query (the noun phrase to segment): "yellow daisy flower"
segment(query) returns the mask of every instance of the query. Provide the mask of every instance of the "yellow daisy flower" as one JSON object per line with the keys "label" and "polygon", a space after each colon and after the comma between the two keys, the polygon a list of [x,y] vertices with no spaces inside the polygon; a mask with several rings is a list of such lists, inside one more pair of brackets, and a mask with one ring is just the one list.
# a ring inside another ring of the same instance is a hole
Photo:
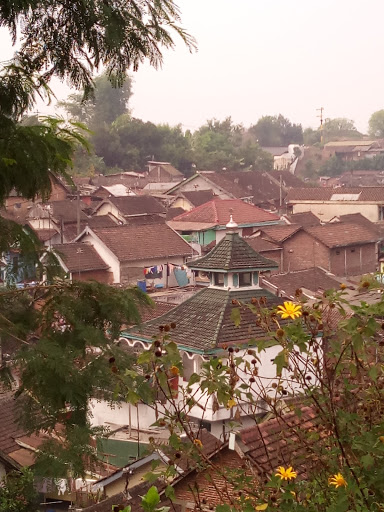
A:
{"label": "yellow daisy flower", "polygon": [[302,315],[301,306],[302,305],[297,305],[292,302],[285,301],[283,305],[279,305],[278,308],[277,314],[281,315],[282,320],[283,319],[287,319],[288,318],[295,319],[301,316]]}
{"label": "yellow daisy flower", "polygon": [[227,401],[227,409],[230,409],[237,405],[236,399],[232,398],[231,399]]}
{"label": "yellow daisy flower", "polygon": [[329,485],[333,485],[337,488],[341,487],[345,487],[348,485],[346,481],[341,473],[337,473],[328,479],[328,481]]}
{"label": "yellow daisy flower", "polygon": [[170,371],[172,375],[177,376],[181,373],[180,372],[178,368],[178,367],[173,365],[172,367],[171,365]]}
{"label": "yellow daisy flower", "polygon": [[203,449],[203,443],[198,439],[194,439],[194,441],[193,441],[196,446],[201,449],[202,447]]}
{"label": "yellow daisy flower", "polygon": [[286,470],[283,466],[280,466],[277,470],[277,471],[275,475],[281,478],[281,480],[289,480],[293,479],[297,477],[297,472],[294,471],[292,467],[288,467]]}

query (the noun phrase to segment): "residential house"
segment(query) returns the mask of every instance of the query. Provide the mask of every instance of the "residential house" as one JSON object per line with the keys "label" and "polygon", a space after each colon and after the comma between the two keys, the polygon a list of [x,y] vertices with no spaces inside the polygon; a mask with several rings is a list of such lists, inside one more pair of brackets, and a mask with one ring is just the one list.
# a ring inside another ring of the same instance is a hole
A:
{"label": "residential house", "polygon": [[121,197],[132,196],[137,195],[130,188],[123,184],[116,184],[112,185],[103,185],[98,188],[94,191],[93,195],[101,198],[114,197]]}
{"label": "residential house", "polygon": [[326,159],[336,156],[345,161],[355,161],[381,154],[384,150],[380,141],[374,140],[346,140],[344,141],[338,141],[328,142],[323,149],[323,154]]}
{"label": "residential house", "polygon": [[224,172],[203,171],[199,171],[192,176],[182,181],[167,192],[167,194],[176,196],[181,193],[196,191],[211,191],[213,195],[221,199],[242,199],[252,203],[252,193],[248,190],[239,185],[238,181],[232,179],[228,173]]}
{"label": "residential house", "polygon": [[148,178],[150,182],[180,182],[185,176],[168,162],[164,162],[148,161]]}
{"label": "residential house", "polygon": [[321,223],[320,219],[314,214],[310,211],[303,212],[294,214],[286,214],[282,216],[282,220],[283,220],[288,224],[297,224],[303,227],[307,226],[320,225]]}
{"label": "residential house", "polygon": [[180,208],[185,211],[189,211],[203,204],[208,202],[214,198],[214,194],[212,189],[208,189],[206,190],[198,190],[179,192],[171,203],[172,208]]}
{"label": "residential house", "polygon": [[241,236],[249,236],[261,226],[265,226],[278,224],[280,221],[278,216],[238,199],[222,199],[216,198],[206,203],[201,205],[174,218],[167,223],[174,229],[193,243],[193,247],[201,254],[206,248],[218,243],[226,234],[226,225],[231,214],[234,213],[240,232]]}
{"label": "residential house", "polygon": [[326,187],[312,188],[294,188],[289,190],[285,200],[288,208],[293,213],[312,211],[322,222],[326,222],[336,216],[354,213],[360,213],[372,222],[376,222],[384,220],[384,187],[368,187],[342,188],[334,189]]}
{"label": "residential house", "polygon": [[291,165],[297,158],[294,151],[295,148],[299,148],[302,153],[304,151],[303,147],[297,144],[289,144],[291,145],[280,147],[262,147],[262,150],[272,155],[274,159],[274,170],[289,170]]}
{"label": "residential house", "polygon": [[110,285],[113,281],[113,276],[108,264],[104,262],[92,245],[85,243],[66,243],[68,244],[53,245],[52,248],[57,258],[59,263],[68,276],[70,280],[86,281],[93,280]]}
{"label": "residential house", "polygon": [[322,296],[325,291],[333,289],[339,291],[341,280],[319,267],[314,267],[308,269],[300,270],[282,274],[276,274],[262,278],[262,284],[267,289],[278,296],[287,297],[292,300],[297,300],[298,296],[305,296],[312,299],[316,297]]}
{"label": "residential house", "polygon": [[378,235],[376,231],[367,229],[364,225],[354,223],[331,223],[324,225],[301,227],[300,225],[272,226],[261,229],[259,235],[283,245],[283,262],[280,268],[282,272],[289,272],[306,269],[318,266],[338,276],[350,276],[373,272],[377,271],[377,249]]}
{"label": "residential house", "polygon": [[95,187],[119,185],[123,185],[132,190],[141,189],[148,183],[147,173],[141,172],[127,171],[129,172],[122,172],[105,175],[101,174],[93,176],[90,180],[90,184]]}
{"label": "residential house", "polygon": [[195,255],[192,247],[179,235],[164,223],[159,224],[125,225],[102,228],[91,228],[87,226],[77,238],[76,242],[86,242],[92,245],[105,263],[110,267],[113,277],[113,283],[127,285],[137,284],[137,282],[145,280],[147,287],[154,288],[178,286],[178,281],[188,283],[187,275],[184,266],[186,261]]}
{"label": "residential house", "polygon": [[283,249],[282,245],[275,241],[264,237],[260,235],[260,231],[254,235],[244,238],[250,247],[264,257],[269,259],[275,262],[278,266],[278,268],[271,271],[271,273],[277,273],[281,270],[283,263]]}
{"label": "residential house", "polygon": [[280,210],[284,207],[284,200],[289,189],[295,187],[301,187],[305,186],[304,182],[290,172],[276,170],[267,172],[257,171],[230,172],[225,173],[226,179],[235,183],[248,192],[246,192],[252,199],[253,204],[271,211]]}
{"label": "residential house", "polygon": [[127,224],[129,220],[133,217],[152,215],[156,215],[165,217],[166,211],[166,207],[150,195],[143,195],[141,196],[113,197],[107,198],[98,205],[95,210],[94,215],[98,216],[102,216],[106,215],[110,216],[118,222],[123,224]]}

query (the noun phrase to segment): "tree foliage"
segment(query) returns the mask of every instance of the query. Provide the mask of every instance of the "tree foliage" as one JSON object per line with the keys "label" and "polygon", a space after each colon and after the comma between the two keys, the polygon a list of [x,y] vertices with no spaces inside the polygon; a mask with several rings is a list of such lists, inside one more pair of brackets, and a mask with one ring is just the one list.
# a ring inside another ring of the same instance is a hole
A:
{"label": "tree foliage", "polygon": [[301,144],[303,143],[303,132],[301,124],[293,124],[286,118],[280,114],[276,116],[264,116],[260,118],[256,124],[250,127],[250,131],[256,138],[261,146],[287,146],[292,143]]}
{"label": "tree foliage", "polygon": [[40,510],[39,505],[39,496],[34,485],[34,474],[28,469],[23,469],[21,472],[15,471],[8,474],[0,483],[0,512],[37,512]]}
{"label": "tree foliage", "polygon": [[381,110],[374,112],[371,116],[368,123],[369,127],[369,132],[370,136],[372,136],[376,138],[383,138],[384,136],[384,110]]}

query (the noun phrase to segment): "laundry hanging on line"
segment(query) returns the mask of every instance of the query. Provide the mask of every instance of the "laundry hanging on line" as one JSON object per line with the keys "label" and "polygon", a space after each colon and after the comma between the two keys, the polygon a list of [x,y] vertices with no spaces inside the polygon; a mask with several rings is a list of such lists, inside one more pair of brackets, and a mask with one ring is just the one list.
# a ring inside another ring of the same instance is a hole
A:
{"label": "laundry hanging on line", "polygon": [[144,270],[144,275],[146,279],[161,279],[163,276],[163,270],[164,266],[162,265],[157,265],[155,266],[149,267],[145,267]]}

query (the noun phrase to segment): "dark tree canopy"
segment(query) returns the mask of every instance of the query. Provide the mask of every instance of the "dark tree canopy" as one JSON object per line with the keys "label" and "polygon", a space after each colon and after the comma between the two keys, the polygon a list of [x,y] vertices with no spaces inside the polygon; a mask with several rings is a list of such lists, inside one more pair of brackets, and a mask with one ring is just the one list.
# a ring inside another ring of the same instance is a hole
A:
{"label": "dark tree canopy", "polygon": [[280,114],[277,116],[264,116],[260,118],[256,124],[250,127],[250,131],[257,139],[260,145],[265,147],[278,146],[287,146],[292,143],[301,144],[303,143],[303,132],[301,124],[293,124],[286,118]]}

